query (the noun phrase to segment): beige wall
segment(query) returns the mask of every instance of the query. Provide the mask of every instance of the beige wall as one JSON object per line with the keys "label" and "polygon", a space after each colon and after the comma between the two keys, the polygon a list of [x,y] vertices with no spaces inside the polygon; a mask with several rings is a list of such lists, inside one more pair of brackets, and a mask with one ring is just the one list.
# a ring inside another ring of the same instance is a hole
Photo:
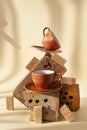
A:
{"label": "beige wall", "polygon": [[65,75],[68,76],[75,77],[77,78],[77,82],[80,84],[80,88],[81,96],[87,96],[87,42],[87,0],[0,0],[0,92],[9,90],[13,89],[23,78],[28,72],[25,68],[25,67],[34,56],[35,56],[39,59],[43,57],[44,53],[32,48],[31,49],[31,45],[41,45],[42,35],[42,31],[45,26],[49,26],[55,34],[60,42],[61,44],[61,48],[63,51],[62,55],[67,61],[66,65],[67,71]]}

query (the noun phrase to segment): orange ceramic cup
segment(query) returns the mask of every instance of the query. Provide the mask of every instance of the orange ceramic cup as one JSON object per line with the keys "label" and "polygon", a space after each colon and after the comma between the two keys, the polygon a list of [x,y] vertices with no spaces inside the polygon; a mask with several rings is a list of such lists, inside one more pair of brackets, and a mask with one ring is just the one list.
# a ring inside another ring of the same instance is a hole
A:
{"label": "orange ceramic cup", "polygon": [[49,51],[54,51],[60,48],[60,44],[56,37],[50,29],[49,27],[45,27],[43,30],[43,36],[42,43],[44,48]]}
{"label": "orange ceramic cup", "polygon": [[44,89],[49,88],[52,84],[54,80],[54,77],[55,71],[51,70],[36,70],[38,71],[33,71],[32,74],[32,80],[35,86],[39,89],[40,87],[40,89]]}

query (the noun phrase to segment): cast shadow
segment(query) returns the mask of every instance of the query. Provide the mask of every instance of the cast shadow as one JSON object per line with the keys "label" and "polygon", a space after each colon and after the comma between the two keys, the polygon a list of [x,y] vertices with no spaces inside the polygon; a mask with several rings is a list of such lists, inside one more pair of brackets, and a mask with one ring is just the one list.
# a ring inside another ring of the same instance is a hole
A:
{"label": "cast shadow", "polygon": [[[17,15],[14,5],[11,0],[5,1],[0,0],[0,10],[1,14],[0,15],[0,19],[1,19],[3,20],[0,20],[0,43],[1,41],[0,50],[0,64],[3,65],[4,61],[4,57],[3,53],[4,55],[4,50],[5,46],[3,42],[5,40],[13,46],[15,46],[11,49],[13,49],[11,53],[11,56],[12,54],[14,60],[13,60],[12,64],[12,68],[11,70],[6,77],[1,80],[0,83],[2,83],[8,80],[14,76],[17,72],[19,68],[19,63],[20,65],[19,61],[20,63],[19,53],[18,49],[20,49],[20,47],[16,41],[18,41],[18,34],[17,19]],[[7,22],[5,19],[4,21],[6,13],[4,7],[4,3],[6,7],[7,5],[7,8],[10,13],[12,20],[12,24],[13,24],[12,28],[15,41],[14,39],[13,41],[13,37],[12,39],[8,34],[3,31],[3,26],[4,28],[7,24]],[[8,66],[7,66],[8,68],[10,67]],[[3,15],[3,19],[2,18]]]}
{"label": "cast shadow", "polygon": [[[62,11],[61,2],[58,0],[45,0],[45,1],[47,5],[50,17],[50,22],[51,28],[55,28],[53,29],[55,33],[56,31],[56,34],[60,35],[59,34],[61,33],[62,29],[63,20],[62,19]],[[57,25],[58,25],[58,26],[57,27]],[[57,35],[57,37],[58,37],[58,36]]]}
{"label": "cast shadow", "polygon": [[[74,15],[76,15],[74,20],[75,22],[74,28],[75,28],[73,32],[72,30],[73,40],[73,46],[72,44],[73,49],[69,48],[72,50],[72,53],[70,54],[72,70],[76,75],[79,75],[80,73],[80,68],[81,68],[79,64],[80,64],[81,61],[80,56],[80,46],[81,42],[80,41],[81,25],[81,19],[82,15],[81,17],[82,13],[81,15],[82,7],[82,3],[85,1],[77,0],[72,0],[70,1],[66,1],[66,3],[67,5],[67,2],[71,3],[69,5],[73,4],[73,10],[76,9],[76,14]],[[63,31],[64,23],[63,18],[63,14],[65,13],[63,9],[63,5],[65,4],[65,2],[64,2],[60,0],[45,0],[45,1],[47,5],[49,10],[50,18],[51,28],[54,28],[54,33],[55,31],[58,35]],[[72,9],[72,6],[71,7]]]}
{"label": "cast shadow", "polygon": [[[1,30],[5,29],[3,28],[6,27],[8,23],[7,22],[5,18],[5,14],[3,4],[1,0],[0,1],[0,32],[1,34]],[[3,39],[1,35],[0,33],[0,66],[1,66],[2,61],[3,63],[3,55],[2,55],[4,52],[3,43]]]}
{"label": "cast shadow", "polygon": [[82,3],[83,1],[78,0],[74,0],[73,3],[76,8],[76,14],[75,25],[75,29],[73,33],[74,34],[74,38],[73,43],[74,41],[74,46],[73,51],[71,56],[72,60],[72,68],[75,73],[79,76],[80,72],[80,49],[81,45],[79,44],[81,44],[80,40],[81,26],[81,19],[82,15],[81,17],[82,13],[81,15],[82,9]]}

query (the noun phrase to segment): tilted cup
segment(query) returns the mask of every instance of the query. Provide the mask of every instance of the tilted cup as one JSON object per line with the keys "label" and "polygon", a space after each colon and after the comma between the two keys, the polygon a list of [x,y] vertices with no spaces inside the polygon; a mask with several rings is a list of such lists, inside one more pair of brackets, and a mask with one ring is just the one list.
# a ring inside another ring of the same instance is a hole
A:
{"label": "tilted cup", "polygon": [[34,84],[37,88],[44,89],[49,88],[52,84],[54,80],[54,77],[55,71],[51,70],[36,70],[38,71],[33,71],[32,74],[32,80]]}
{"label": "tilted cup", "polygon": [[45,27],[43,30],[43,36],[42,43],[44,48],[49,51],[53,51],[59,49],[60,48],[60,44],[58,40],[51,30],[50,29],[49,27]]}

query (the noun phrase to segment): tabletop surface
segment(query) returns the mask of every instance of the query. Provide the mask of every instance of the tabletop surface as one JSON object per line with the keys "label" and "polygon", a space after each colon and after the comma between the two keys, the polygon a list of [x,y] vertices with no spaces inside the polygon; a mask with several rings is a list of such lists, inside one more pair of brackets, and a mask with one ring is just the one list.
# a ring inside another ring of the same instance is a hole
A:
{"label": "tabletop surface", "polygon": [[29,116],[30,110],[28,109],[21,103],[16,99],[14,99],[14,110],[12,110],[8,111],[6,108],[6,96],[10,95],[13,93],[9,91],[5,91],[7,92],[1,92],[0,95],[0,129],[5,130],[34,130],[34,129],[37,130],[37,129],[40,130],[51,130],[55,129],[55,130],[59,129],[64,130],[70,130],[76,128],[74,129],[78,128],[80,130],[84,129],[85,130],[87,129],[87,98],[81,98],[80,103],[80,109],[76,112],[74,112],[75,116],[75,121],[69,123],[65,120],[63,120],[56,122],[45,122],[41,124],[35,124],[34,122],[30,121],[29,120]]}

